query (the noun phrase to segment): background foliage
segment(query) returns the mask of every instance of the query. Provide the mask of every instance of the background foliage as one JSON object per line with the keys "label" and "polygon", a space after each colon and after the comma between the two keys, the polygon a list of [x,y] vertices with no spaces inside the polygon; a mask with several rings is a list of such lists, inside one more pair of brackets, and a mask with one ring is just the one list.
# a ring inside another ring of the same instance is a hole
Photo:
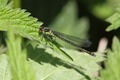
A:
{"label": "background foliage", "polygon": [[[112,80],[119,80],[119,61],[120,57],[119,55],[120,51],[120,47],[119,36],[111,39],[115,32],[114,32],[111,30],[116,30],[117,36],[118,34],[119,31],[119,10],[120,5],[119,4],[120,0],[96,0],[98,1],[90,0],[53,0],[49,0],[51,1],[45,0],[32,1],[22,0],[24,1],[16,0],[12,1],[4,0],[0,0],[0,30],[2,31],[0,34],[0,55],[0,80],[57,80]],[[95,52],[96,57],[90,56],[84,52],[80,52],[72,48],[67,44],[58,39],[54,40],[53,42],[47,41],[48,44],[46,44],[46,40],[42,37],[41,32],[39,32],[39,28],[43,23],[43,21],[45,26],[47,26],[57,31],[68,34],[74,35],[78,37],[85,38],[89,38],[93,42],[93,46],[89,50],[96,51],[99,40],[102,37],[107,37],[110,41],[109,47],[112,46],[112,48],[106,51],[107,55],[103,54],[105,52]],[[99,63],[103,62],[101,61],[105,61],[104,65],[105,67],[103,70]],[[113,32],[106,33],[108,30]],[[20,6],[27,9],[21,9]],[[107,22],[110,22],[109,27]],[[112,6],[111,4],[116,4]],[[110,43],[112,39],[112,44]]]}

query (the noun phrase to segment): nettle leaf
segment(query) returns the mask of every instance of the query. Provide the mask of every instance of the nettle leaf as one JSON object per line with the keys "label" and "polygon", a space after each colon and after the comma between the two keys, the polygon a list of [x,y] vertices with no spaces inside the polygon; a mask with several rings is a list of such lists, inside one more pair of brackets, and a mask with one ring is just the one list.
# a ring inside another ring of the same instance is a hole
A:
{"label": "nettle leaf", "polygon": [[9,31],[11,30],[15,33],[27,38],[32,39],[38,39],[39,33],[38,34],[39,26],[42,25],[42,22],[37,22],[37,19],[30,16],[30,13],[24,11],[27,11],[23,9],[22,10],[18,8],[17,9],[13,9],[10,7],[0,7],[0,30],[5,31]]}
{"label": "nettle leaf", "polygon": [[2,44],[0,47],[0,54],[3,54],[6,50],[6,46],[5,48]]}
{"label": "nettle leaf", "polygon": [[101,71],[102,80],[111,80],[116,79],[114,80],[119,80],[120,76],[119,77],[120,73],[120,69],[119,65],[120,67],[119,61],[120,63],[120,42],[117,37],[114,37],[113,40],[112,46],[112,50],[109,50],[108,55],[108,59],[105,64],[105,66],[106,68]]}
{"label": "nettle leaf", "polygon": [[120,42],[118,38],[116,37],[113,38],[112,51],[115,52],[120,52],[120,47],[119,49],[120,45]]}
{"label": "nettle leaf", "polygon": [[8,63],[8,59],[6,55],[5,54],[1,54],[0,57],[0,80],[11,80],[12,79],[10,71],[10,67]]}
{"label": "nettle leaf", "polygon": [[109,26],[108,27],[106,30],[107,31],[109,31],[117,29],[120,27],[120,13],[118,12],[115,13],[110,17],[106,20],[112,24]]}
{"label": "nettle leaf", "polygon": [[8,2],[8,0],[0,0],[0,7],[4,7],[3,6],[5,7]]}
{"label": "nettle leaf", "polygon": [[[61,11],[54,21],[50,24],[50,27],[59,32],[63,32],[61,33],[65,32],[64,33],[77,36],[77,37],[86,38],[88,29],[89,29],[89,22],[87,18],[85,17],[78,19],[77,16],[77,5],[76,1],[72,0],[69,0],[67,4],[63,7]],[[74,32],[73,30],[74,28]]]}
{"label": "nettle leaf", "polygon": [[73,30],[73,26],[75,26],[77,12],[77,8],[76,3],[74,0],[72,1],[70,0],[63,8],[62,10],[56,18],[50,25],[50,27],[51,27],[57,30],[65,32],[70,32],[71,27]]}
{"label": "nettle leaf", "polygon": [[106,30],[107,31],[115,30],[119,28],[120,26],[120,3],[119,5],[120,1],[120,0],[111,0],[111,3],[114,8],[114,9],[116,12],[106,20],[112,24],[109,26],[108,27]]}
{"label": "nettle leaf", "polygon": [[[38,46],[39,47],[35,47],[35,45],[33,44],[31,45],[30,43],[27,48],[28,48],[28,56],[29,60],[32,64],[34,69],[36,72],[37,76],[37,80],[79,80],[83,79],[84,80],[90,80],[94,79],[98,76],[97,74],[100,69],[100,66],[96,63],[99,62],[100,62],[104,60],[103,56],[98,56],[94,57],[89,55],[82,52],[77,51],[73,50],[66,49],[62,48],[62,51],[63,49],[66,53],[70,53],[69,54],[73,59],[73,61],[68,60],[68,59],[63,57],[63,56],[56,53],[53,49],[49,48],[46,47],[46,48]],[[32,45],[33,45],[34,45],[33,47]]]}
{"label": "nettle leaf", "polygon": [[12,32],[8,32],[7,37],[8,35],[8,38],[6,42],[7,42],[7,47],[8,49],[6,53],[7,53],[8,60],[10,67],[11,74],[12,78],[12,80],[35,80],[35,75],[33,70],[32,69],[31,65],[30,64],[26,59],[26,49],[22,50],[21,45],[21,37],[15,36]]}

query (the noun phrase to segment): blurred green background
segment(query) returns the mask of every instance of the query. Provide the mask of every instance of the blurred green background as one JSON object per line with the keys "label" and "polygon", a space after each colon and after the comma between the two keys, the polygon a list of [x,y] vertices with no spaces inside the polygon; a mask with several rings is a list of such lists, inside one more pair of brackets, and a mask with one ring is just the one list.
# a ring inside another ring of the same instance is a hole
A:
{"label": "blurred green background", "polygon": [[113,7],[111,1],[112,0],[21,0],[21,7],[31,13],[31,15],[37,18],[44,23],[45,26],[52,28],[57,31],[68,34],[79,37],[84,39],[88,39],[87,38],[93,43],[91,47],[86,49],[92,51],[96,51],[99,41],[102,37],[105,37],[109,39],[109,46],[110,48],[112,38],[115,33],[117,33],[117,31],[106,32],[105,30],[110,24],[105,21],[105,19],[106,19],[114,13]]}

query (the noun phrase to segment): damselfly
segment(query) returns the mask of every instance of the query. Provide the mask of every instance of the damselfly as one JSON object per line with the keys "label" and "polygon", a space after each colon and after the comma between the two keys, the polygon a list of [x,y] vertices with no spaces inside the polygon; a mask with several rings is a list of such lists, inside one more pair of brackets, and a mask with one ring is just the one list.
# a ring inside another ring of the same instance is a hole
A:
{"label": "damselfly", "polygon": [[[87,53],[93,56],[94,56],[94,53],[86,50],[82,48],[81,47],[81,46],[84,47],[89,47],[92,43],[88,40],[83,39],[69,35],[65,34],[55,31],[43,26],[42,25],[39,29],[39,31],[43,33],[44,35],[47,31],[48,32],[52,34],[62,40],[74,46],[79,50]],[[80,45],[81,43],[82,45]]]}

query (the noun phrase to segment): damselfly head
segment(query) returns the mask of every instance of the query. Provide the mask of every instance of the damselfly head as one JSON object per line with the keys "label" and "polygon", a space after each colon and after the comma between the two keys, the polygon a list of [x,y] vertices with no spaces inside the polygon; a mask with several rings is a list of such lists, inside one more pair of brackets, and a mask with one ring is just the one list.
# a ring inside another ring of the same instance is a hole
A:
{"label": "damselfly head", "polygon": [[43,32],[44,30],[44,26],[41,26],[39,29],[40,32]]}
{"label": "damselfly head", "polygon": [[51,30],[49,28],[42,26],[39,28],[40,33],[41,32],[51,32]]}

